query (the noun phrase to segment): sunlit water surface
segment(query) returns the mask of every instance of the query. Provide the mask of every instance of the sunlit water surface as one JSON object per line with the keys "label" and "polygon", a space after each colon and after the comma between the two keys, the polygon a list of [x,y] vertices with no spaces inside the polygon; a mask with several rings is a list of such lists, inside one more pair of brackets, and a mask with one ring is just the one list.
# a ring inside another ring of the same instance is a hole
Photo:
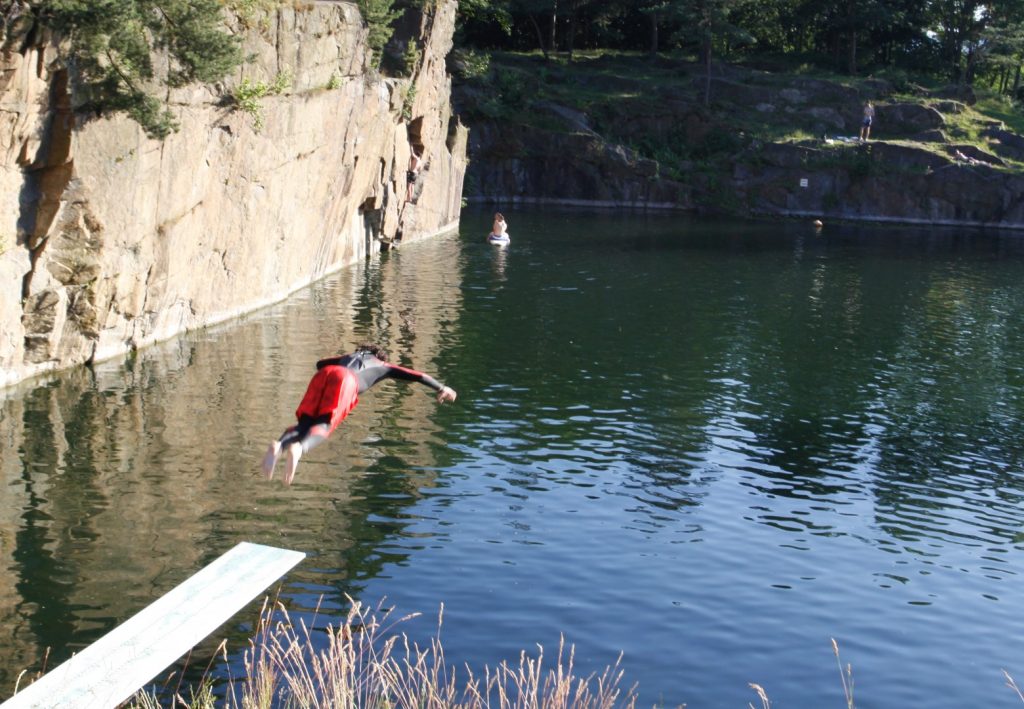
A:
{"label": "sunlit water surface", "polygon": [[[479,669],[542,647],[550,658],[564,635],[582,675],[605,668],[623,652],[624,684],[638,683],[641,703],[717,707],[760,705],[747,683],[760,683],[778,707],[840,707],[845,703],[831,637],[853,670],[857,706],[953,708],[1019,705],[1000,671],[1024,675],[1024,504],[1024,236],[829,226],[818,236],[806,225],[705,222],[668,217],[511,212],[509,249],[486,245],[487,214],[467,213],[460,234],[409,245],[337,275],[237,323],[186,336],[120,359],[0,393],[0,698],[10,695],[20,669],[37,670],[48,647],[51,666],[85,646],[241,540],[299,549],[309,557],[282,581],[279,598],[299,618],[321,605],[319,626],[338,620],[352,598],[425,614],[401,629],[427,640],[444,603],[443,641],[449,663]],[[369,392],[331,440],[305,457],[291,489],[254,474],[263,447],[289,423],[316,360],[368,338],[387,343],[397,362],[431,372],[460,392],[456,405],[438,407],[425,387],[388,382]],[[202,669],[220,636],[230,638],[229,664],[214,660],[215,675],[238,674],[256,601],[192,657]]]}

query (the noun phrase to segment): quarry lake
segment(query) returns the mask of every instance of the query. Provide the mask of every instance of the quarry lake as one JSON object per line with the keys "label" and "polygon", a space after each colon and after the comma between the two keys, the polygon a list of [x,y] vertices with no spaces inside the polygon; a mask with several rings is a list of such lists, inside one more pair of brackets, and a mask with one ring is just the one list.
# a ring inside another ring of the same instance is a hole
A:
{"label": "quarry lake", "polygon": [[[441,636],[449,665],[479,670],[541,647],[553,658],[563,636],[584,676],[622,659],[625,687],[637,683],[641,706],[740,707],[760,703],[748,683],[761,684],[778,707],[842,707],[846,702],[831,638],[852,670],[858,707],[1019,707],[1002,673],[1024,677],[1024,233],[939,231],[901,227],[761,223],[519,208],[506,211],[512,243],[503,249],[485,243],[491,215],[467,210],[459,233],[411,244],[340,272],[240,321],[193,333],[121,358],[0,391],[0,699],[10,696],[19,672],[54,665],[90,643],[242,540],[301,550],[308,557],[279,583],[279,599],[292,613],[324,625],[343,617],[350,598],[423,615],[398,627],[415,639],[430,639],[444,604]],[[439,407],[425,386],[386,381],[367,393],[329,441],[305,456],[291,488],[256,472],[265,445],[290,423],[316,361],[369,339],[386,345],[396,363],[429,372],[459,392],[457,403]],[[189,674],[238,675],[259,599],[193,653]],[[225,636],[229,653],[210,658]]]}

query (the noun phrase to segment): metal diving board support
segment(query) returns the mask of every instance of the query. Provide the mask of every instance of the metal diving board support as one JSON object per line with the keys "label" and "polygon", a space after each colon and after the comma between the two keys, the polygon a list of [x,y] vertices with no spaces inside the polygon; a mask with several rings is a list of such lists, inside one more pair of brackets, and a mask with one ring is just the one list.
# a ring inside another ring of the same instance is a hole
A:
{"label": "metal diving board support", "polygon": [[0,705],[4,709],[71,707],[78,709],[110,709],[129,699],[143,686],[227,621],[247,603],[301,561],[305,553],[244,542],[239,544],[113,630]]}

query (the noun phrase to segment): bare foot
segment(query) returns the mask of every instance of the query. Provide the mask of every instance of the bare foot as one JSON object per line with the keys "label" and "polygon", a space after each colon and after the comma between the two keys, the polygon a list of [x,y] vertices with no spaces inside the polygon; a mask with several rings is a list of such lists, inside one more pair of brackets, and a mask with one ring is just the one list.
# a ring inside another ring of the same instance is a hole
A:
{"label": "bare foot", "polygon": [[299,443],[292,443],[287,450],[287,467],[284,479],[285,485],[290,485],[294,478],[299,460],[302,453],[302,445]]}
{"label": "bare foot", "polygon": [[262,461],[261,466],[262,471],[267,480],[271,480],[273,476],[276,464],[281,452],[281,446],[280,442],[275,440],[270,445]]}

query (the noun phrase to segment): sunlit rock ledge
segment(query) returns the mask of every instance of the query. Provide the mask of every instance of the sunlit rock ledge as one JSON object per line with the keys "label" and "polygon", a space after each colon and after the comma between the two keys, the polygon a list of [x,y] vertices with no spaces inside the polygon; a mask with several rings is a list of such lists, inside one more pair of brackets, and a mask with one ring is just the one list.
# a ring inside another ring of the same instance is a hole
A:
{"label": "sunlit rock ledge", "polygon": [[[0,387],[51,370],[106,358],[264,306],[399,239],[406,242],[455,229],[458,221],[468,132],[452,114],[445,58],[451,47],[457,3],[449,0],[403,29],[422,51],[410,78],[386,78],[371,69],[366,30],[354,2],[320,2],[279,9],[271,21],[244,32],[245,54],[256,58],[219,85],[175,90],[169,100],[182,129],[162,142],[147,138],[138,125],[123,115],[95,116],[74,111],[74,83],[58,56],[59,38],[47,37],[18,53],[19,40],[0,59],[0,219]],[[260,100],[261,129],[252,114],[232,108],[229,98],[243,80],[271,83],[284,76],[287,89]],[[411,149],[425,150],[425,164],[408,201],[406,174]]]}

